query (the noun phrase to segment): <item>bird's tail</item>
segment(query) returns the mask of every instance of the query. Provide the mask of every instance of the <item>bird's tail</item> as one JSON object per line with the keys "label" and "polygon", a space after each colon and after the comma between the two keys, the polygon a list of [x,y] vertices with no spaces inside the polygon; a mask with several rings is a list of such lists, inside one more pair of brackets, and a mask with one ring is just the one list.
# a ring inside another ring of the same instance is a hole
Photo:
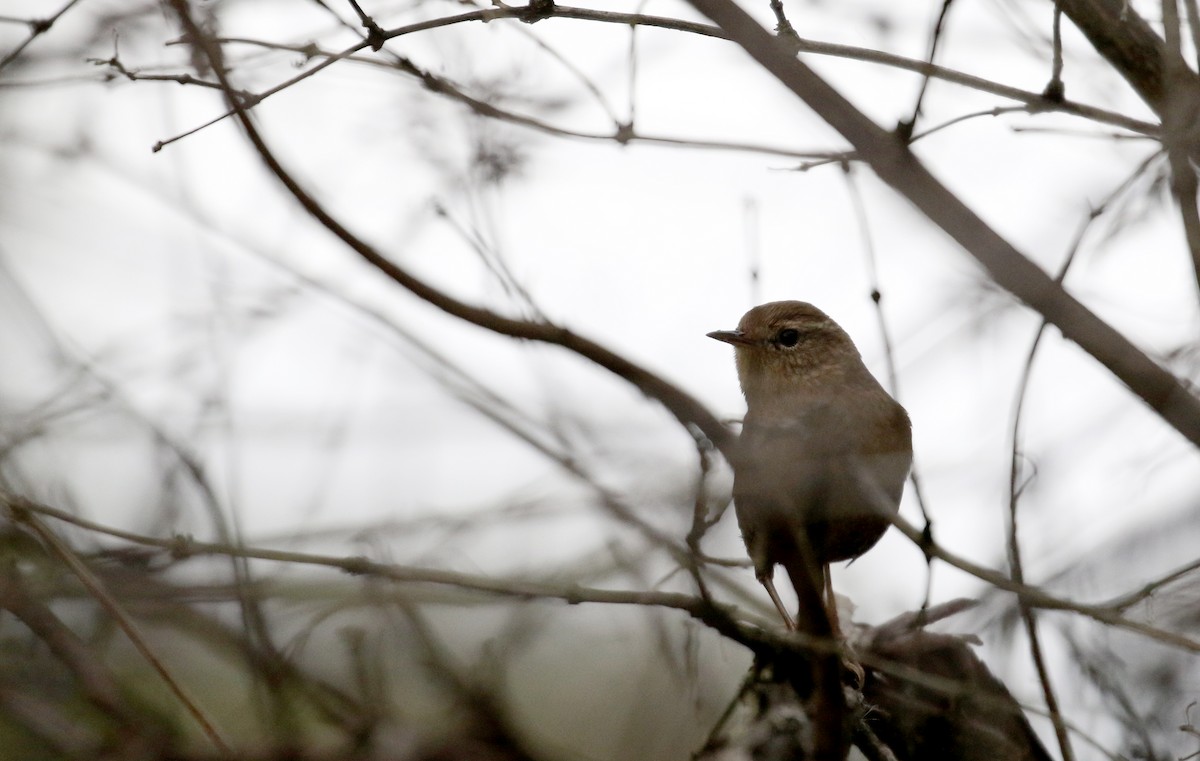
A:
{"label": "bird's tail", "polygon": [[798,597],[797,630],[811,639],[815,646],[809,653],[806,668],[800,663],[794,681],[799,695],[809,701],[814,728],[813,756],[820,761],[843,761],[848,751],[845,724],[846,706],[841,684],[841,659],[835,646],[837,641],[823,595],[828,567],[817,561],[811,547],[802,537],[796,544],[804,544],[784,565]]}

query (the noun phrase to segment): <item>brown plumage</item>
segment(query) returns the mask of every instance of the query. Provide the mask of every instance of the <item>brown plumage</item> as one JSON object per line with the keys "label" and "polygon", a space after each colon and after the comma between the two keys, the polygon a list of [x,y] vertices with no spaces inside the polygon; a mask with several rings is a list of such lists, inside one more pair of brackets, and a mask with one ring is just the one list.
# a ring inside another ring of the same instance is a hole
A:
{"label": "brown plumage", "polygon": [[891,523],[884,511],[896,511],[911,462],[911,426],[906,411],[892,399],[868,371],[850,337],[826,314],[806,302],[784,301],[760,305],[745,314],[736,331],[717,331],[708,335],[735,346],[739,380],[748,405],[735,463],[734,505],[745,543],[759,577],[769,577],[775,564],[787,566],[806,543],[818,565],[854,558],[871,549]]}
{"label": "brown plumage", "polygon": [[[735,346],[738,376],[748,408],[733,465],[735,513],[758,579],[764,584],[788,626],[815,637],[832,637],[832,594],[827,609],[821,598],[827,583],[827,563],[859,557],[876,543],[890,525],[888,514],[896,512],[911,463],[911,425],[905,409],[892,399],[868,371],[850,337],[828,316],[807,302],[783,301],[759,305],[745,314],[736,330],[711,332],[707,335]],[[844,750],[844,732],[840,725],[844,712],[837,659],[829,655],[813,659],[812,679],[816,690],[818,720],[829,732],[818,745],[822,755],[835,756]],[[799,599],[797,625],[793,625],[776,594],[772,578],[775,564],[785,567]]]}

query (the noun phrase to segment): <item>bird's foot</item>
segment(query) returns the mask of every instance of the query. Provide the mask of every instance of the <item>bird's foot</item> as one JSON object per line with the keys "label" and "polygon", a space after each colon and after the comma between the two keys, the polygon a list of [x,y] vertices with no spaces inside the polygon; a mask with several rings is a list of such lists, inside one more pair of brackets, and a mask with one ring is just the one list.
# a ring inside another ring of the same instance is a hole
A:
{"label": "bird's foot", "polygon": [[785,626],[788,631],[797,631],[797,626],[795,621],[788,612],[781,599],[774,585],[773,580],[770,575],[760,575],[759,579],[768,593],[769,596],[783,620]]}

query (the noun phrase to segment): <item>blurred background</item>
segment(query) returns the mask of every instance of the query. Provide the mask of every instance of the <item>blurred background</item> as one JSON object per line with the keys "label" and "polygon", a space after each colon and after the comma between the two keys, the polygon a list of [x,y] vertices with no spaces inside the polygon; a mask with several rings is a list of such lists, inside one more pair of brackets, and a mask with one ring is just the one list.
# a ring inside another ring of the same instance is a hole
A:
{"label": "blurred background", "polygon": [[[727,509],[731,477],[720,456],[624,380],[557,346],[520,342],[454,319],[389,281],[316,223],[269,172],[232,117],[208,60],[186,41],[173,5],[133,0],[0,3],[0,490],[67,514],[2,524],[5,562],[25,604],[59,622],[42,632],[21,616],[0,615],[0,758],[138,757],[115,739],[126,721],[184,756],[209,750],[208,739],[117,624],[115,604],[230,744],[266,758],[287,747],[345,757],[516,757],[563,759],[690,759],[737,691],[751,656],[681,612],[647,605],[564,604],[572,587],[696,593],[678,558],[697,510],[720,520],[701,540],[713,593],[755,620],[773,621]],[[984,270],[848,153],[844,141],[732,43],[695,31],[705,20],[681,1],[596,2],[594,18],[481,19],[473,2],[363,2],[361,10],[388,32],[413,27],[372,52],[354,5],[338,0],[192,2],[190,13],[218,41],[234,88],[265,97],[251,114],[285,167],[341,222],[401,266],[455,297],[509,316],[553,321],[654,371],[732,422],[744,412],[729,348],[704,337],[762,301],[793,298],[817,303],[853,336],[870,368],[911,412],[923,507],[910,489],[901,512],[953,553],[1006,573],[1014,483],[1025,579],[1066,600],[1100,604],[1157,583],[1200,557],[1200,459],[1195,448],[1083,351],[990,281]],[[802,39],[851,46],[802,58],[883,128],[914,120],[914,152],[977,213],[1089,307],[1182,380],[1200,376],[1197,288],[1152,111],[1065,18],[1060,28],[1066,98],[1102,110],[1087,116],[1025,107],[995,86],[1039,94],[1052,79],[1054,2],[911,3],[787,1],[782,6]],[[1197,752],[1195,654],[1066,611],[1038,615],[1051,676],[1079,758],[1174,758]],[[1056,747],[1013,597],[935,561],[896,531],[833,578],[867,625],[962,595],[985,603],[943,627],[981,637],[980,655],[1021,701],[1049,747]],[[1184,572],[1127,611],[1130,617],[1191,638],[1200,630],[1197,576]],[[930,60],[991,85],[922,78],[885,56]],[[272,560],[193,552],[190,541],[289,553]],[[356,557],[413,571],[401,578],[345,572]],[[100,709],[80,674],[111,681],[114,705]],[[100,598],[62,558],[80,558],[111,599]],[[741,2],[769,29],[777,22],[767,0]],[[1130,3],[1161,35],[1162,5]]]}

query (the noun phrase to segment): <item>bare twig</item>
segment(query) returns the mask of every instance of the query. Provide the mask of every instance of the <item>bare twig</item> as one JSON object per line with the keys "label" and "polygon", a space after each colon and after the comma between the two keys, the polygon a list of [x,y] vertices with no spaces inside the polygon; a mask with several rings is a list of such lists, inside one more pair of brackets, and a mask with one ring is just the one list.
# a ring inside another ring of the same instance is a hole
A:
{"label": "bare twig", "polygon": [[26,625],[74,675],[87,699],[121,724],[128,726],[136,721],[122,697],[119,686],[100,658],[35,595],[30,593],[25,582],[14,567],[0,568],[0,609],[7,610]]}
{"label": "bare twig", "polygon": [[[928,71],[922,75],[920,87],[909,119],[900,122],[897,128],[898,136],[906,142],[910,139],[917,123],[922,114],[922,108],[927,90],[932,76]],[[943,0],[942,5],[937,17],[930,39],[926,62],[931,68],[934,64],[944,28],[953,0]]]}
{"label": "bare twig", "polygon": [[1200,570],[1200,560],[1194,560],[1172,571],[1145,584],[1138,589],[1124,595],[1106,601],[1100,605],[1119,611],[1124,611],[1133,606],[1148,599],[1153,596],[1164,587],[1171,584]]}
{"label": "bare twig", "polygon": [[[1024,585],[1025,581],[1018,538],[1018,505],[1021,489],[1018,484],[1019,458],[1019,430],[1022,407],[1033,360],[1047,324],[1043,319],[1033,340],[1019,388],[1017,407],[1014,414],[1010,468],[1009,497],[1009,530],[1007,540],[1011,574],[1014,581]],[[1044,656],[1034,610],[1018,595],[1017,604],[1029,641],[1031,655],[1060,749],[1064,761],[1073,761],[1074,757],[1066,727],[1050,677]],[[1069,255],[1055,280],[1061,283],[1073,259],[1082,235],[1082,229]]]}
{"label": "bare twig", "polygon": [[[926,62],[866,48],[797,38],[793,47],[803,52],[869,62],[917,73],[1024,103],[1032,111],[1058,111],[1148,135],[1158,134],[1159,126],[1117,113],[1067,101],[1048,98],[1044,93],[1021,90]],[[644,142],[792,155],[799,152],[760,146],[741,147],[737,144],[640,135],[634,132],[632,123],[616,123],[613,133],[589,133],[556,127],[534,119],[497,109],[491,116],[552,134],[588,139]],[[567,18],[626,25],[655,27],[725,39],[725,33],[717,27],[663,17],[598,11],[554,5],[543,18]],[[373,46],[366,40],[337,53],[322,51],[313,44],[289,45],[242,38],[217,38],[219,44],[238,43],[298,52],[309,58],[322,58],[321,63],[257,95],[255,104],[314,75],[338,60],[354,60],[384,66],[394,65],[353,55]],[[385,32],[384,40],[442,27],[471,22],[485,22],[505,18],[524,18],[528,12],[524,6],[480,10],[399,27]],[[156,144],[156,151],[211,124],[233,115],[235,110],[231,109],[207,124]]]}
{"label": "bare twig", "polygon": [[26,524],[74,574],[93,597],[113,619],[138,651],[159,675],[184,708],[190,714],[213,745],[222,753],[230,754],[230,749],[207,716],[172,675],[160,658],[153,652],[133,621],[105,588],[103,584],[79,558],[71,548],[53,532],[49,530],[33,512],[10,506],[9,510],[14,520]]}
{"label": "bare twig", "polygon": [[[878,271],[876,252],[867,211],[850,163],[843,163],[843,171],[849,191],[853,211],[860,231],[867,267],[870,293],[884,350],[885,365],[888,373],[888,388],[893,397],[900,399],[899,384],[892,338],[882,307],[883,293]],[[917,463],[915,457],[908,476],[927,532],[932,530],[932,521],[922,489]],[[922,600],[922,609],[928,608],[932,597],[933,579],[933,560],[926,554],[925,588]],[[917,113],[915,109],[914,122]]]}
{"label": "bare twig", "polygon": [[[1022,488],[1020,484],[1021,438],[1021,424],[1025,401],[1034,362],[1048,323],[1043,318],[1032,340],[1020,378],[1014,408],[1011,436],[1009,492],[1009,531],[1007,541],[1013,580],[1025,584],[1018,534],[1018,505]],[[1065,721],[1059,709],[1043,654],[1034,611],[1018,596],[1018,605],[1030,642],[1031,653],[1064,760],[1070,761],[1073,757]],[[1135,182],[1153,164],[1154,156],[1144,161],[1083,220],[1072,241],[1062,265],[1055,277],[1055,282],[1062,284],[1080,250],[1084,237],[1097,219],[1101,217],[1115,201],[1124,195]],[[1109,607],[1121,610],[1110,603]]]}
{"label": "bare twig", "polygon": [[776,18],[776,24],[775,31],[781,40],[798,51],[799,49],[800,37],[788,19],[784,10],[782,0],[770,0],[769,6]]}
{"label": "bare twig", "polygon": [[1055,0],[1052,27],[1052,54],[1051,77],[1043,92],[1048,99],[1061,101],[1065,96],[1065,85],[1062,78],[1064,63],[1062,48],[1061,21],[1062,17],[1062,8],[1059,0]]}
{"label": "bare twig", "polygon": [[[440,584],[468,590],[524,599],[543,598],[563,600],[568,603],[644,604],[678,609],[704,620],[709,608],[700,598],[674,593],[619,591],[546,584],[521,580],[507,580],[446,571],[374,562],[360,557],[337,557],[308,553],[201,542],[187,537],[157,538],[112,528],[27,499],[9,497],[0,492],[0,507],[36,513],[141,545],[160,548],[182,558],[197,556],[233,556],[338,569],[356,575],[366,575],[406,582]],[[1103,604],[1091,604],[1059,598],[1035,586],[1015,582],[1007,575],[966,560],[944,549],[916,527],[897,516],[892,521],[909,539],[934,556],[998,588],[1021,596],[1034,607],[1075,613],[1143,635],[1149,638],[1183,650],[1200,652],[1200,642],[1122,616],[1119,609]]]}
{"label": "bare twig", "polygon": [[927,534],[898,516],[893,516],[893,524],[912,541],[925,552],[998,588],[1021,596],[1024,602],[1031,607],[1074,612],[1102,623],[1135,632],[1167,645],[1191,652],[1200,652],[1200,641],[1141,622],[1125,618],[1119,611],[1110,606],[1067,601],[1049,594],[1038,587],[1015,582],[1005,574],[977,564],[947,550],[931,540]]}
{"label": "bare twig", "polygon": [[[560,345],[623,378],[648,396],[659,401],[684,425],[693,425],[714,443],[727,458],[731,455],[734,439],[730,431],[698,401],[672,384],[614,352],[567,329],[549,323],[525,321],[506,317],[486,309],[465,303],[434,287],[397,265],[372,246],[359,238],[334,217],[287,172],[269,148],[245,109],[231,96],[231,104],[249,139],[265,164],[309,214],[367,262],[399,285],[423,300],[453,316],[497,333],[520,339],[533,340]],[[193,39],[206,51],[217,44],[192,21],[186,2],[174,0],[172,6]],[[214,53],[206,53],[223,85],[228,86],[227,74],[218,66],[219,56]]]}
{"label": "bare twig", "polygon": [[63,15],[77,4],[80,0],[69,0],[58,11],[47,17],[35,19],[17,19],[9,17],[4,20],[14,23],[25,23],[30,29],[29,35],[7,54],[0,58],[0,71],[16,60],[33,41],[50,30],[50,29]]}

